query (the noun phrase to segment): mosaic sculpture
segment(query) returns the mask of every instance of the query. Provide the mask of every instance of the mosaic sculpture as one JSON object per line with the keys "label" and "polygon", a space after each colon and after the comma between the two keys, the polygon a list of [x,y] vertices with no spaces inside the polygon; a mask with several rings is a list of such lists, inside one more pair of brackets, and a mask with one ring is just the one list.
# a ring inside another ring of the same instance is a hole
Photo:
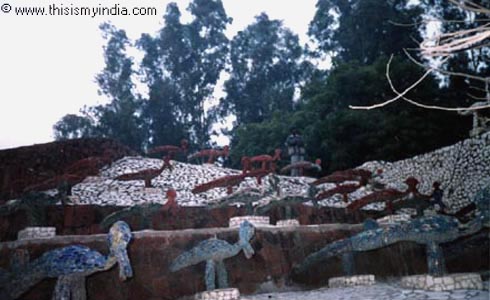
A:
{"label": "mosaic sculpture", "polygon": [[490,227],[490,185],[488,185],[478,193],[474,201],[479,210],[474,219],[464,224],[460,223],[457,218],[445,215],[438,215],[414,219],[407,223],[399,224],[384,228],[379,228],[374,220],[364,231],[349,238],[339,240],[329,244],[320,250],[306,257],[303,262],[293,270],[296,274],[304,272],[313,265],[330,257],[336,256],[355,251],[366,251],[381,248],[402,241],[411,241],[417,243],[426,245],[428,273],[433,276],[442,276],[445,272],[445,267],[444,258],[440,244],[452,241],[460,237],[473,234],[481,230],[483,226]]}
{"label": "mosaic sculpture", "polygon": [[305,170],[313,170],[317,172],[321,172],[322,169],[321,164],[321,159],[316,159],[314,163],[307,161],[301,161],[287,165],[280,170],[281,175],[282,174],[289,174],[293,169],[297,169],[299,170],[299,174],[302,176]]}
{"label": "mosaic sculpture", "polygon": [[316,186],[321,184],[328,183],[333,183],[338,184],[347,181],[353,181],[366,182],[373,177],[371,171],[363,169],[347,169],[349,170],[337,171],[327,176],[315,180],[312,184]]}
{"label": "mosaic sculpture", "polygon": [[251,258],[254,253],[253,249],[249,242],[253,236],[255,230],[252,224],[247,221],[241,223],[239,231],[239,241],[233,245],[223,240],[212,238],[201,242],[196,246],[190,250],[182,254],[175,259],[170,266],[170,270],[174,272],[186,267],[197,264],[201,262],[206,262],[205,276],[206,290],[212,290],[216,289],[216,276],[218,281],[218,288],[228,288],[228,283],[227,272],[223,260],[237,255],[242,249],[247,259]]}
{"label": "mosaic sculpture", "polygon": [[197,152],[193,154],[188,157],[188,160],[192,160],[199,159],[208,158],[206,163],[213,164],[216,158],[221,157],[228,157],[229,153],[229,146],[225,146],[224,145],[223,150],[213,149],[205,149]]}
{"label": "mosaic sculpture", "polygon": [[85,278],[94,273],[111,269],[114,265],[119,264],[119,276],[122,281],[133,275],[132,268],[128,257],[126,248],[132,237],[131,231],[127,223],[120,221],[114,224],[110,230],[107,238],[110,250],[109,255],[105,256],[98,252],[84,246],[76,245],[66,247],[52,250],[45,253],[35,260],[26,264],[19,270],[10,275],[10,279],[4,288],[4,294],[8,295],[11,299],[16,299],[45,278],[58,278],[54,292],[53,299],[63,299],[82,300],[86,299]]}
{"label": "mosaic sculpture", "polygon": [[151,180],[153,179],[162,173],[165,169],[169,169],[171,171],[173,167],[170,163],[170,157],[166,155],[163,159],[163,163],[161,167],[158,169],[147,169],[132,173],[124,174],[120,175],[114,179],[122,181],[140,180],[144,180],[146,189],[147,188],[152,187]]}
{"label": "mosaic sculpture", "polygon": [[[267,197],[276,198],[276,196],[279,196],[279,179],[276,175],[272,174],[266,178],[269,184],[264,186],[263,188],[243,188],[216,200],[213,204],[208,207],[211,209],[221,207],[226,207],[232,204],[236,204],[238,203],[244,205],[249,216],[254,214],[253,204]],[[248,173],[242,176],[250,174]]]}
{"label": "mosaic sculpture", "polygon": [[45,180],[39,183],[27,186],[23,191],[24,192],[44,191],[57,188],[62,185],[66,185],[70,188],[75,185],[81,182],[85,179],[86,175],[72,174],[64,174],[62,175],[56,176]]}
{"label": "mosaic sculpture", "polygon": [[405,201],[411,199],[425,199],[428,203],[431,196],[423,195],[418,191],[417,186],[419,182],[416,178],[412,177],[408,177],[404,182],[409,187],[404,191],[400,191],[393,188],[376,191],[361,198],[349,204],[347,208],[352,211],[357,210],[371,203],[380,202],[385,202],[387,206],[387,210],[393,211],[392,204],[396,202],[401,203],[400,201]]}
{"label": "mosaic sculpture", "polygon": [[105,229],[115,222],[130,217],[138,217],[138,220],[140,220],[140,224],[139,224],[142,229],[146,229],[151,227],[152,216],[156,213],[162,210],[175,212],[178,208],[178,204],[176,201],[176,192],[173,188],[166,191],[167,201],[164,205],[158,203],[154,203],[148,202],[143,204],[131,206],[112,213],[107,216],[101,221],[100,226]]}
{"label": "mosaic sculpture", "polygon": [[182,139],[180,145],[181,146],[167,145],[159,146],[152,148],[147,151],[147,154],[151,154],[162,153],[169,157],[169,159],[173,158],[174,155],[180,152],[185,153],[183,154],[187,153],[189,145],[188,141],[186,139]]}
{"label": "mosaic sculpture", "polygon": [[234,175],[227,175],[196,186],[192,189],[192,193],[196,194],[199,193],[205,192],[211,189],[216,188],[222,187],[227,188],[227,193],[230,194],[233,192],[233,187],[240,184],[245,178],[250,177],[255,177],[258,183],[260,184],[263,177],[270,173],[268,170],[255,170],[247,173],[238,174]]}
{"label": "mosaic sculpture", "polygon": [[[327,176],[315,180],[311,185],[315,187],[322,184],[329,183],[334,183],[336,186],[330,189],[322,191],[315,196],[316,200],[322,200],[330,197],[336,194],[341,194],[344,202],[348,202],[348,194],[368,185],[373,189],[377,190],[385,187],[374,179],[381,174],[383,170],[378,170],[374,176],[370,171],[362,169],[349,169],[342,171],[337,171]],[[357,181],[357,183],[349,183],[353,181]]]}
{"label": "mosaic sculpture", "polygon": [[315,199],[311,197],[305,196],[305,197],[297,195],[289,195],[269,201],[267,204],[259,205],[255,208],[255,215],[265,216],[269,215],[272,210],[278,209],[282,210],[284,219],[292,219],[298,216],[295,211],[294,207],[300,204],[303,204],[307,202],[312,202],[314,207],[319,207]]}
{"label": "mosaic sculpture", "polygon": [[4,217],[14,213],[18,211],[23,211],[26,213],[28,220],[30,226],[41,226],[46,225],[46,206],[53,205],[61,201],[62,202],[64,201],[64,197],[59,193],[55,196],[51,196],[44,193],[36,192],[30,192],[25,194],[24,194],[18,199],[9,201],[5,204],[0,206],[0,217]]}

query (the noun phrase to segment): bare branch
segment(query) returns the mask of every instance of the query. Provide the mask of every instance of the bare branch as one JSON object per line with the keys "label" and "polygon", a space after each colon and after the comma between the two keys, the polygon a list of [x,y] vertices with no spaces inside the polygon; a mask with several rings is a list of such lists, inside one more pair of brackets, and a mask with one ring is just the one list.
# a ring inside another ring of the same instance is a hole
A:
{"label": "bare branch", "polygon": [[[440,73],[445,75],[463,77],[480,81],[485,82],[488,80],[486,77],[479,76],[470,74],[469,73],[455,72],[445,70],[440,68],[430,67],[433,70]],[[430,68],[424,64],[423,63],[418,61],[405,49],[404,50],[404,51],[408,58],[417,65],[425,69],[426,69]]]}
{"label": "bare branch", "polygon": [[450,0],[448,1],[468,11],[473,11],[471,12],[486,14],[490,14],[490,9],[477,4],[472,1],[466,0]]}
{"label": "bare branch", "polygon": [[[385,106],[391,103],[396,101],[401,98],[412,89],[414,88],[428,76],[433,70],[429,69],[418,80],[409,87],[402,93],[391,99],[384,102],[380,103],[370,106],[355,106],[349,105],[349,108],[354,109],[370,110],[373,109]],[[386,75],[388,77],[389,77],[389,73],[391,62],[393,58],[392,54],[387,64]]]}

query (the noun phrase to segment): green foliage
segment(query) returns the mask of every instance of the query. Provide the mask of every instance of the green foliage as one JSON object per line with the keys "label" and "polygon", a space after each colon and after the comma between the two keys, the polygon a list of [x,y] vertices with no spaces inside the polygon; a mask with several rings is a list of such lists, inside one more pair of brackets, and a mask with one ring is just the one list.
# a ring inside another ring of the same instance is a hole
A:
{"label": "green foliage", "polygon": [[337,55],[339,59],[345,62],[355,60],[362,64],[369,64],[374,62],[379,56],[402,53],[403,47],[413,47],[417,45],[412,40],[420,40],[418,28],[414,26],[400,26],[395,23],[412,24],[420,21],[421,9],[415,6],[407,7],[407,0],[396,0],[392,1],[380,0],[356,0],[352,1],[338,0],[319,0],[316,5],[317,10],[309,28],[309,35],[316,40],[320,51]]}
{"label": "green foliage", "polygon": [[[211,118],[204,113],[204,101],[210,97],[221,72],[225,66],[228,49],[228,40],[224,34],[225,26],[232,21],[226,16],[221,0],[196,0],[191,2],[188,9],[195,18],[188,24],[181,23],[180,18],[181,14],[176,4],[172,3],[167,6],[167,11],[164,17],[165,25],[160,31],[158,36],[153,38],[148,35],[143,35],[137,44],[145,53],[142,66],[145,74],[145,81],[149,84],[150,96],[145,112],[145,117],[149,118],[151,142],[156,143],[161,141],[166,134],[176,136],[188,131],[191,141],[203,147],[209,137],[208,133],[211,122]],[[163,119],[159,114],[163,113]]]}
{"label": "green foliage", "polygon": [[225,83],[226,98],[221,101],[221,113],[225,115],[231,113],[236,114],[238,125],[260,122],[270,118],[274,111],[291,112],[294,106],[293,98],[296,89],[312,67],[302,60],[303,50],[299,44],[298,37],[289,30],[283,27],[282,22],[277,20],[270,20],[264,12],[256,17],[256,21],[235,36],[231,43],[230,54],[230,77]]}
{"label": "green foliage", "polygon": [[232,21],[226,16],[221,0],[193,0],[188,9],[194,18],[190,23],[185,24],[180,21],[181,14],[176,3],[169,3],[164,19],[165,24],[156,37],[144,33],[135,45],[145,53],[141,65],[136,67],[141,79],[148,87],[148,99],[143,99],[135,93],[133,79],[136,75],[133,60],[126,55],[127,48],[132,46],[124,31],[106,23],[100,26],[107,41],[104,52],[106,67],[95,77],[101,92],[109,98],[110,103],[89,108],[78,117],[66,116],[55,125],[54,129],[56,138],[82,137],[93,135],[113,138],[135,149],[140,149],[155,145],[168,144],[178,144],[183,137],[189,136],[192,142],[202,147],[209,138],[208,132],[213,118],[204,112],[204,101],[210,98],[220,74],[225,65],[228,51],[228,40],[224,34],[225,26]]}
{"label": "green foliage", "polygon": [[73,114],[67,114],[59,121],[53,126],[53,130],[55,135],[55,140],[73,139],[93,136],[95,128],[90,119],[86,117]]}

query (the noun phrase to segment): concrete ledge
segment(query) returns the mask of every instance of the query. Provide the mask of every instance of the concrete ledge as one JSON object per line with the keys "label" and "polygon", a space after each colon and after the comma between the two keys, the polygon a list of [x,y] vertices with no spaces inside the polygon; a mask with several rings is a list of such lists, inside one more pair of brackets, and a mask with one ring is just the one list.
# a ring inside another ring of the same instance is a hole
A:
{"label": "concrete ledge", "polygon": [[242,222],[246,220],[256,227],[272,226],[270,224],[270,219],[269,217],[259,216],[241,216],[239,217],[234,217],[230,218],[229,223],[229,227],[239,227]]}
{"label": "concrete ledge", "polygon": [[455,273],[439,277],[435,277],[427,274],[418,275],[402,277],[400,285],[405,288],[416,289],[421,289],[431,291],[445,291],[459,289],[483,289],[483,283],[481,277],[478,273]]}
{"label": "concrete ledge", "polygon": [[339,288],[343,287],[362,286],[374,285],[376,283],[375,278],[375,276],[371,274],[367,275],[360,275],[350,276],[334,277],[329,279],[328,284],[329,288]]}
{"label": "concrete ledge", "polygon": [[207,291],[200,293],[196,294],[194,297],[195,300],[239,300],[240,298],[240,293],[238,289],[236,288],[227,288],[225,289],[216,289],[211,291]]}
{"label": "concrete ledge", "polygon": [[18,232],[18,240],[43,239],[48,238],[50,238],[56,236],[56,228],[54,227],[26,227],[26,228]]}

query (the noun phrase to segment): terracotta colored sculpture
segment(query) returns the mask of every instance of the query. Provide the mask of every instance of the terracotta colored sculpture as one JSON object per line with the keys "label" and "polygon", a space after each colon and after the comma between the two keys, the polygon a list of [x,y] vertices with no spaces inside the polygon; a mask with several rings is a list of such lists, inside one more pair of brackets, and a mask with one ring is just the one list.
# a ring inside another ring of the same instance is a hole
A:
{"label": "terracotta colored sculpture", "polygon": [[86,177],[87,176],[94,176],[98,175],[100,169],[106,165],[111,163],[115,154],[109,150],[105,150],[102,156],[91,156],[77,161],[71,164],[64,169],[64,174],[74,174]]}
{"label": "terracotta colored sculpture", "polygon": [[57,188],[61,185],[65,184],[70,188],[72,186],[81,182],[88,176],[95,176],[99,174],[99,170],[104,166],[112,162],[114,154],[111,150],[106,150],[102,156],[92,156],[77,161],[71,164],[63,170],[63,174],[45,180],[39,183],[27,186],[24,190],[24,192],[39,191],[43,191]]}
{"label": "terracotta colored sculpture", "polygon": [[181,152],[185,154],[188,150],[189,144],[187,140],[182,138],[180,146],[168,145],[159,146],[152,148],[147,151],[147,154],[163,153],[165,157],[166,156],[167,156],[171,159],[177,153]]}
{"label": "terracotta colored sculpture", "polygon": [[205,281],[207,290],[214,290],[216,286],[215,278],[217,277],[218,281],[218,288],[228,288],[228,278],[226,269],[223,260],[237,255],[242,249],[247,259],[251,258],[254,253],[253,249],[249,242],[253,236],[255,229],[247,220],[241,223],[239,231],[239,241],[232,245],[223,240],[212,238],[201,242],[193,248],[177,257],[172,263],[170,267],[171,272],[175,272],[183,268],[203,262],[206,262]]}
{"label": "terracotta colored sculpture", "polygon": [[224,145],[223,150],[213,149],[205,149],[193,154],[188,157],[189,160],[199,159],[208,158],[206,162],[210,164],[214,163],[215,159],[219,157],[228,157],[229,155],[229,146],[225,146]]}
{"label": "terracotta colored sculpture", "polygon": [[3,294],[5,294],[12,299],[16,299],[45,278],[58,278],[55,289],[53,299],[64,299],[81,300],[86,299],[85,278],[94,273],[111,269],[114,265],[119,264],[119,276],[121,280],[132,277],[133,273],[126,249],[128,244],[132,237],[131,231],[129,227],[125,222],[119,221],[112,226],[107,237],[110,250],[109,256],[105,256],[98,252],[84,246],[70,246],[49,251],[45,253],[34,261],[28,263],[17,271],[10,275]]}
{"label": "terracotta colored sculpture", "polygon": [[71,187],[72,186],[81,182],[87,177],[83,175],[69,174],[64,174],[62,175],[53,177],[42,182],[37,184],[31,185],[25,188],[23,192],[42,191],[58,188],[61,185],[65,184]]}
{"label": "terracotta colored sculpture", "polygon": [[280,171],[281,174],[285,174],[290,173],[292,169],[296,169],[299,171],[299,175],[302,176],[304,172],[304,170],[314,170],[320,173],[322,169],[321,164],[321,159],[316,159],[314,164],[308,161],[301,161],[294,163],[288,165],[282,168]]}
{"label": "terracotta colored sculpture", "polygon": [[325,183],[333,183],[338,184],[347,181],[358,181],[361,183],[366,184],[368,180],[372,178],[372,174],[370,171],[362,169],[347,169],[349,170],[337,171],[327,176],[318,179],[311,184],[315,185],[319,185]]}
{"label": "terracotta colored sculpture", "polygon": [[273,156],[267,155],[259,155],[251,157],[244,156],[241,160],[243,173],[254,170],[253,166],[257,163],[260,163],[260,170],[267,170],[271,172],[275,172],[276,166],[276,160],[277,162],[280,158],[281,154],[281,149],[275,149],[274,155]]}
{"label": "terracotta colored sculpture", "polygon": [[165,156],[163,160],[163,163],[161,168],[157,169],[147,169],[136,172],[135,173],[123,174],[115,178],[117,180],[125,181],[136,180],[144,180],[146,188],[152,187],[151,182],[151,180],[161,174],[165,169],[170,169],[171,171],[173,167],[171,166],[170,162],[170,158],[169,156]]}
{"label": "terracotta colored sculpture", "polygon": [[327,198],[328,198],[336,194],[341,194],[343,197],[343,201],[348,203],[348,199],[347,195],[359,189],[362,185],[360,184],[341,184],[331,189],[320,192],[316,197],[317,200],[321,200]]}
{"label": "terracotta colored sculpture", "polygon": [[229,195],[233,192],[233,186],[238,185],[247,177],[255,177],[260,185],[261,178],[265,176],[270,173],[268,170],[255,170],[250,172],[234,175],[229,175],[221,177],[203,184],[198,185],[193,188],[192,192],[195,194],[205,192],[211,189],[221,187],[226,187]]}
{"label": "terracotta colored sculpture", "polygon": [[165,211],[170,211],[179,209],[179,206],[176,200],[177,194],[175,190],[174,189],[170,189],[166,191],[167,201],[162,207],[162,210]]}
{"label": "terracotta colored sculpture", "polygon": [[392,203],[396,201],[403,201],[415,197],[420,199],[424,198],[428,201],[430,197],[422,194],[417,190],[418,180],[413,177],[410,177],[405,180],[405,182],[408,186],[407,191],[401,191],[394,189],[387,189],[379,191],[376,191],[357,200],[348,205],[347,208],[350,210],[356,210],[361,208],[371,203],[380,202],[387,202],[387,210],[392,210]]}

